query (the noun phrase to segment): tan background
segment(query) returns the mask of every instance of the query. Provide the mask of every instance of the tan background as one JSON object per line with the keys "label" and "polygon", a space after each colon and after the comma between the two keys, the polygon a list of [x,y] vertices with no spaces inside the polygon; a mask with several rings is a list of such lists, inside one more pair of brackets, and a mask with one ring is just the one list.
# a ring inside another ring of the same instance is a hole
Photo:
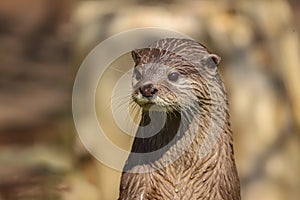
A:
{"label": "tan background", "polygon": [[[299,199],[300,193],[300,55],[299,41],[300,15],[300,4],[297,0],[217,1],[182,1],[178,0],[150,1],[136,0],[120,1],[30,0],[24,1],[11,0],[0,2],[0,161],[0,199],[67,199],[108,200],[117,198],[120,173],[101,164],[89,155],[79,141],[72,121],[71,108],[71,93],[75,75],[82,61],[95,45],[112,35],[132,28],[152,26],[173,29],[191,36],[222,57],[220,69],[227,89],[230,103],[231,120],[234,132],[236,159],[242,185],[242,196],[244,200],[260,199],[271,200]],[[130,147],[130,138],[122,137],[111,121],[104,121],[107,128],[111,130],[110,138],[118,145],[125,148]],[[107,118],[110,114],[97,105],[99,118]],[[109,88],[103,87],[96,95],[108,94]],[[124,61],[117,60],[115,65],[120,66]],[[130,56],[126,60],[130,65]]]}

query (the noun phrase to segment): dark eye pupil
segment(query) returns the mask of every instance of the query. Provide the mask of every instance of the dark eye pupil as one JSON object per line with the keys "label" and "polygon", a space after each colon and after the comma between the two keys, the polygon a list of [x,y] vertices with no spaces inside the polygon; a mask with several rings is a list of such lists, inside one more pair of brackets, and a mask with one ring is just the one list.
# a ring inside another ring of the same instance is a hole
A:
{"label": "dark eye pupil", "polygon": [[136,80],[141,80],[142,76],[140,72],[136,69],[134,69],[134,72]]}
{"label": "dark eye pupil", "polygon": [[168,75],[168,79],[171,81],[175,81],[178,80],[179,74],[180,73],[174,72],[173,72]]}

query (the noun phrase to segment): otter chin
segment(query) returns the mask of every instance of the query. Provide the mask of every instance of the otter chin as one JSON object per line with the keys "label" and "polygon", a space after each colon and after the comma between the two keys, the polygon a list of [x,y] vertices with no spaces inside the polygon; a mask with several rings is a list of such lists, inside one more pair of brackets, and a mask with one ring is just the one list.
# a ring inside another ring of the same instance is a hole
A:
{"label": "otter chin", "polygon": [[132,77],[132,100],[142,108],[141,119],[132,146],[131,152],[123,169],[120,186],[119,200],[154,200],[175,199],[188,200],[192,199],[223,200],[240,200],[240,185],[234,157],[233,138],[230,126],[228,105],[225,88],[218,70],[220,59],[216,54],[210,53],[206,47],[195,41],[189,39],[167,38],[156,41],[147,47],[133,50],[132,57],[135,64]]}
{"label": "otter chin", "polygon": [[148,111],[168,112],[171,112],[174,108],[175,107],[171,105],[164,101],[163,99],[156,95],[150,98],[149,97],[145,97],[140,93],[137,94],[139,95],[132,96],[133,99],[143,110]]}

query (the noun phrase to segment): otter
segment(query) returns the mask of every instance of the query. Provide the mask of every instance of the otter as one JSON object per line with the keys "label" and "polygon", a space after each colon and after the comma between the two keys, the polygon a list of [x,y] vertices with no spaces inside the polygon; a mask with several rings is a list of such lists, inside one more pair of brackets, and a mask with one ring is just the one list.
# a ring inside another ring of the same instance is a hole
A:
{"label": "otter", "polygon": [[131,152],[124,166],[120,185],[119,200],[155,200],[175,199],[188,200],[192,199],[231,200],[240,200],[240,184],[234,158],[233,141],[232,131],[230,127],[228,105],[225,89],[218,70],[220,59],[216,54],[210,53],[206,47],[195,41],[190,39],[167,38],[159,40],[147,47],[133,50],[132,55],[135,64],[132,79],[132,100],[142,108],[141,120],[133,142]]}

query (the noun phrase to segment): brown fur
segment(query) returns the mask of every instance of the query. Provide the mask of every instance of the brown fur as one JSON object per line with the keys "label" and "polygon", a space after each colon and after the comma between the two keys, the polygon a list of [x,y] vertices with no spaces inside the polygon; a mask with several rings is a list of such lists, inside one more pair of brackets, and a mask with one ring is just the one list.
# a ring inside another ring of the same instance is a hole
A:
{"label": "brown fur", "polygon": [[[234,159],[232,133],[230,127],[225,90],[217,69],[220,59],[217,55],[209,53],[205,47],[194,41],[186,39],[176,39],[170,38],[157,41],[148,48],[133,51],[133,58],[136,64],[135,68],[141,72],[143,78],[137,82],[133,76],[133,99],[144,108],[141,121],[132,147],[132,151],[125,165],[123,174],[121,179],[119,200],[147,199],[151,200],[156,199],[209,199],[240,200],[240,186]],[[144,99],[139,95],[139,88],[150,81],[157,90],[156,98]],[[167,75],[171,69],[181,73],[178,81],[174,83],[167,80]],[[161,111],[151,111],[155,116],[151,118],[150,111],[145,108],[148,103],[157,105],[165,109],[165,113]],[[163,119],[166,112],[166,122],[156,135],[146,130],[154,130]],[[149,129],[142,129],[148,125]],[[137,157],[134,153],[140,153]]]}

